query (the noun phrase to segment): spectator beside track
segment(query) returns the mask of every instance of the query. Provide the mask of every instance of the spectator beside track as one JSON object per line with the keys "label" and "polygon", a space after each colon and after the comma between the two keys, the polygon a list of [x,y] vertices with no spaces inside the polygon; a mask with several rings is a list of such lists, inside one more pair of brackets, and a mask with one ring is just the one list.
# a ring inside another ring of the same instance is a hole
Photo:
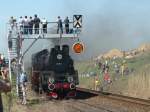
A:
{"label": "spectator beside track", "polygon": [[103,62],[102,67],[102,73],[106,72],[105,71],[105,64]]}
{"label": "spectator beside track", "polygon": [[114,68],[115,74],[118,75],[119,73],[119,69],[120,71],[119,65],[116,63],[115,62]]}
{"label": "spectator beside track", "polygon": [[43,33],[47,33],[47,25],[48,23],[46,19],[44,17],[42,20],[41,18],[42,29]]}
{"label": "spectator beside track", "polygon": [[121,71],[122,77],[124,75],[126,67],[127,67],[126,62],[126,60],[123,60],[121,67]]}
{"label": "spectator beside track", "polygon": [[65,20],[64,19],[66,33],[67,35],[69,32],[69,22],[68,15]]}
{"label": "spectator beside track", "polygon": [[27,83],[27,76],[26,72],[22,72],[20,76],[20,84],[23,96],[22,97],[22,104],[26,104],[26,97]]}
{"label": "spectator beside track", "polygon": [[105,70],[104,77],[104,82],[105,86],[106,84],[110,84],[111,82],[110,76],[107,70]]}
{"label": "spectator beside track", "polygon": [[100,60],[97,64],[98,64],[98,68],[101,69],[102,68],[102,64]]}
{"label": "spectator beside track", "polygon": [[[60,33],[63,33],[63,25],[62,25],[62,21],[61,19],[60,16],[58,16],[57,24],[58,26],[57,26],[57,35],[60,32]],[[60,32],[61,31],[61,32]]]}
{"label": "spectator beside track", "polygon": [[96,91],[99,90],[100,85],[100,81],[99,80],[98,75],[96,75],[95,80],[95,89]]}
{"label": "spectator beside track", "polygon": [[34,21],[33,19],[34,23],[34,26],[35,34],[39,34],[39,28],[40,20],[36,14],[34,16]]}
{"label": "spectator beside track", "polygon": [[107,59],[105,62],[105,70],[108,71],[109,71],[109,65]]}
{"label": "spectator beside track", "polygon": [[104,71],[109,71],[109,66],[107,60],[106,62],[102,64],[102,73],[106,72]]}
{"label": "spectator beside track", "polygon": [[34,21],[30,15],[29,24],[29,34],[32,34],[33,33],[33,29]]}

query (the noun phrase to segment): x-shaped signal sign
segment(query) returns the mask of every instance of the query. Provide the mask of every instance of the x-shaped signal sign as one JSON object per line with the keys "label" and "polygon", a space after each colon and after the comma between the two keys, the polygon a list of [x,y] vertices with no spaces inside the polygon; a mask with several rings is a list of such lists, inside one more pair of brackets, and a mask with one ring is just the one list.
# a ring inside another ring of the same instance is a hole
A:
{"label": "x-shaped signal sign", "polygon": [[82,26],[82,15],[74,15],[73,18],[73,27],[76,28],[81,28]]}

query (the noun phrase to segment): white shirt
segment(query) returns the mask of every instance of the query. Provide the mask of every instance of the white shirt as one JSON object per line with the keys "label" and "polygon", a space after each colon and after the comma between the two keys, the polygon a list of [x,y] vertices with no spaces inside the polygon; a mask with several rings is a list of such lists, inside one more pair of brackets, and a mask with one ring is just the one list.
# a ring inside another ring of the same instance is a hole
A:
{"label": "white shirt", "polygon": [[19,18],[18,22],[20,27],[21,26],[23,25],[23,18]]}
{"label": "white shirt", "polygon": [[43,25],[47,24],[47,20],[45,18],[41,20],[41,22]]}
{"label": "white shirt", "polygon": [[28,25],[29,21],[28,18],[24,18],[24,23],[23,21],[24,25],[24,26],[28,26],[29,24]]}

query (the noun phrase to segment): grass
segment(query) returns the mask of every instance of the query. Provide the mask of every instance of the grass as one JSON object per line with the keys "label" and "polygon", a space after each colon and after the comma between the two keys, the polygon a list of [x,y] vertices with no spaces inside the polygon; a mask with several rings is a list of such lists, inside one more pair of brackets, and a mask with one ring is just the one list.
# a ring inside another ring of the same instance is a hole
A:
{"label": "grass", "polygon": [[[110,72],[111,78],[113,81],[113,83],[106,89],[110,92],[114,92],[116,93],[125,94],[131,96],[143,98],[149,98],[150,96],[150,69],[149,71],[150,65],[150,52],[146,52],[144,53],[139,55],[131,59],[126,59],[126,63],[127,67],[131,70],[132,68],[134,71],[125,76],[122,77],[121,75],[116,75],[114,70],[113,69],[113,61],[114,61],[120,65],[121,65],[124,59],[122,58],[121,58],[114,60],[109,59],[108,61],[110,66]],[[103,76],[98,68],[98,66],[95,66],[95,62],[92,60],[87,60],[89,61],[80,62],[76,62],[75,65],[76,69],[79,71],[79,75],[84,74],[88,74],[91,72],[95,72],[99,77],[100,85],[104,84],[103,83]],[[80,86],[88,88],[94,88],[94,78],[93,76],[87,77],[81,77],[80,75]],[[102,60],[103,63],[106,60]]]}
{"label": "grass", "polygon": [[141,68],[137,74],[133,74],[129,77],[128,82],[127,89],[125,91],[126,94],[131,96],[131,95],[135,97],[139,97],[147,99],[150,99],[150,71],[149,67],[150,69],[150,64],[148,64]]}

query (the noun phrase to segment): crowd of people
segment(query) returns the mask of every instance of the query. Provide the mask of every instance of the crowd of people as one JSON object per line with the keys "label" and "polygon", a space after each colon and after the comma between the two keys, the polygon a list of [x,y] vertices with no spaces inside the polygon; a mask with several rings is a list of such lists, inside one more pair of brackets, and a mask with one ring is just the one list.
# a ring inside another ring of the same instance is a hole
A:
{"label": "crowd of people", "polygon": [[[110,84],[114,81],[118,80],[119,76],[123,76],[122,77],[126,75],[128,75],[134,71],[131,67],[130,70],[127,64],[126,60],[120,60],[119,62],[114,60],[109,60],[109,61],[106,59],[102,60],[97,60],[96,65],[97,66],[98,66],[99,71],[103,78],[103,83],[101,83],[101,87],[105,87],[105,86]],[[95,85],[99,87],[100,85],[99,79],[100,78],[96,78],[95,83]],[[96,76],[98,77],[98,75]]]}
{"label": "crowd of people", "polygon": [[[41,30],[41,33],[47,33],[47,29],[48,29],[47,27],[49,22],[45,19],[47,18],[44,18],[40,19],[37,15],[36,13],[33,18],[31,15],[30,17],[26,16],[22,17],[24,16],[20,16],[20,18],[18,20],[13,17],[14,16],[10,17],[9,23],[12,30],[18,26],[20,31],[23,33],[21,34],[39,34]],[[69,20],[68,16],[66,17],[64,21],[63,22],[61,18],[59,15],[56,22],[57,24],[57,34],[59,33],[63,33],[64,31],[63,32],[64,27],[63,29],[63,23],[65,26],[65,33],[68,34],[70,33],[69,24],[70,23]]]}

